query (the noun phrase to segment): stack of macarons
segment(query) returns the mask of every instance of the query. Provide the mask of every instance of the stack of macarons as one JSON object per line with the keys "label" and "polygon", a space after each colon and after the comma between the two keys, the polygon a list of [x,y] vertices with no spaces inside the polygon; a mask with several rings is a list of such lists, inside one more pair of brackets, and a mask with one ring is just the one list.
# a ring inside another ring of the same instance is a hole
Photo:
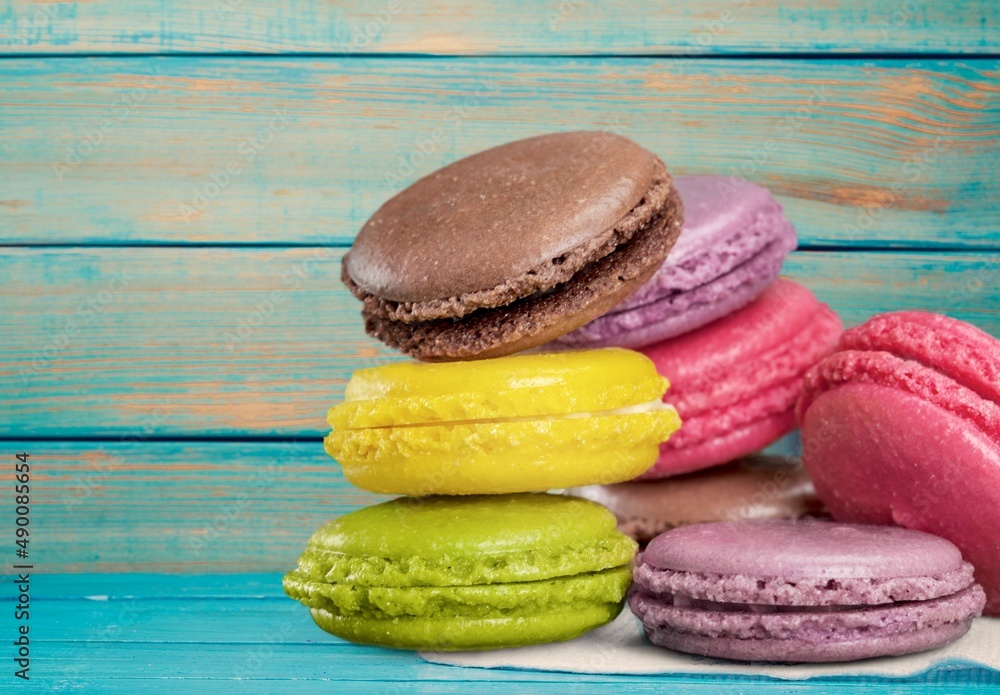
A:
{"label": "stack of macarons", "polygon": [[345,390],[344,401],[329,410],[326,451],[339,462],[348,481],[366,490],[406,496],[338,518],[314,533],[297,567],[283,579],[286,592],[307,606],[319,627],[351,641],[398,648],[447,650],[484,649],[569,639],[612,620],[624,607],[636,542],[617,531],[615,515],[596,503],[546,492],[564,487],[626,481],[643,473],[658,459],[660,446],[681,424],[675,408],[662,402],[668,383],[645,355],[620,348],[510,356],[577,328],[625,298],[656,272],[680,231],[679,197],[661,160],[626,139],[602,133],[570,133],[529,139],[479,153],[425,177],[387,202],[363,228],[342,266],[344,282],[362,301],[367,332],[424,363],[404,362],[356,371]]}
{"label": "stack of macarons", "polygon": [[[801,285],[778,277],[784,257],[795,245],[795,231],[765,188],[711,176],[671,179],[661,159],[625,138],[607,133],[563,133],[530,138],[481,152],[428,175],[386,202],[367,222],[344,259],[342,280],[360,301],[368,334],[419,360],[356,371],[328,418],[332,430],[323,443],[350,482],[364,490],[403,496],[335,519],[314,533],[295,570],[284,576],[285,592],[307,606],[319,627],[351,641],[397,648],[440,650],[490,649],[569,639],[614,619],[628,598],[652,642],[684,652],[744,660],[827,661],[906,653],[939,646],[964,634],[986,600],[1000,597],[997,536],[972,530],[998,528],[996,471],[1000,469],[1000,349],[984,335],[934,316],[909,314],[844,333],[838,317]],[[914,485],[936,481],[934,464],[948,455],[943,436],[960,441],[968,475],[950,476],[929,504],[946,502],[952,511],[913,510]],[[808,470],[752,454],[792,430],[802,425]],[[824,502],[838,520],[909,526],[914,530],[797,519],[816,513]],[[899,418],[928,423],[925,438],[909,441]],[[962,510],[962,494],[981,504]],[[636,539],[649,544],[635,561]]]}

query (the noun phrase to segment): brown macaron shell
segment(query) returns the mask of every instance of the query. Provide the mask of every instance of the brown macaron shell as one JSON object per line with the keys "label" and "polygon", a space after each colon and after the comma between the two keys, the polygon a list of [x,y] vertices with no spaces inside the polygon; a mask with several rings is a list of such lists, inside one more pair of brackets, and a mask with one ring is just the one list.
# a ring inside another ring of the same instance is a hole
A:
{"label": "brown macaron shell", "polygon": [[699,523],[748,519],[793,519],[805,516],[823,515],[823,505],[816,495],[812,482],[799,461],[780,457],[757,455],[703,471],[654,481],[629,482],[612,485],[596,485],[566,490],[568,494],[585,498],[603,505],[616,515],[620,531],[643,543],[673,528]]}
{"label": "brown macaron shell", "polygon": [[344,260],[342,278],[362,303],[367,332],[411,356],[432,361],[496,357],[543,344],[607,311],[634,291],[661,265],[681,229],[680,199],[661,160],[629,140],[609,133],[565,133],[535,137],[494,148],[458,161],[418,181],[382,206],[363,228]]}

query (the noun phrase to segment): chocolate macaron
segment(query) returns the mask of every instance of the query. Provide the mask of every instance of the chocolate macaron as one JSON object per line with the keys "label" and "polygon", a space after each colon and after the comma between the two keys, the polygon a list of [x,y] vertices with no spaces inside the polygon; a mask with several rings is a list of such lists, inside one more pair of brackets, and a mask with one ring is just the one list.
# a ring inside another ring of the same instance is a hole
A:
{"label": "chocolate macaron", "polygon": [[661,159],[626,138],[606,132],[571,132],[538,136],[502,145],[461,159],[421,179],[386,202],[365,224],[343,262],[342,279],[361,301],[367,332],[390,346],[424,361],[445,361],[496,357],[539,346],[575,329],[609,310],[641,286],[662,264],[682,228],[681,200]]}
{"label": "chocolate macaron", "polygon": [[813,485],[800,462],[776,456],[756,455],[697,472],[651,481],[636,481],[607,485],[591,485],[568,489],[565,493],[598,502],[616,515],[619,531],[645,544],[658,535],[674,528],[694,524],[721,521],[772,519],[794,519],[825,514],[823,505],[816,495]]}

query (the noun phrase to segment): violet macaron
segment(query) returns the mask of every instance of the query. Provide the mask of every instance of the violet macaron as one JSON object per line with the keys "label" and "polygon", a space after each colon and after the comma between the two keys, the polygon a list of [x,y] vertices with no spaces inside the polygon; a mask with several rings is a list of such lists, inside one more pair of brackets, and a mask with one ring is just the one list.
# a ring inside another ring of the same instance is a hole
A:
{"label": "violet macaron", "polygon": [[967,323],[941,315],[915,311],[882,314],[844,333],[835,351],[807,374],[797,412],[802,428],[804,462],[819,495],[837,520],[867,523],[895,524],[939,535],[953,542],[976,568],[976,580],[985,587],[988,599],[986,614],[1000,616],[1000,341]]}
{"label": "violet macaron", "polygon": [[707,468],[739,458],[766,447],[795,428],[794,408],[806,371],[831,352],[843,329],[838,316],[803,286],[781,277],[749,305],[701,328],[641,349],[672,384],[666,400],[676,408],[683,422],[681,429],[662,445],[659,460],[641,479],[660,478]]}
{"label": "violet macaron", "polygon": [[651,642],[673,650],[710,657],[748,661],[795,662],[833,662],[912,653],[940,647],[964,635],[985,604],[984,590],[973,581],[973,569],[953,544],[937,536],[896,527],[855,525],[820,521],[765,521],[757,522],[725,522],[687,526],[660,535],[649,544],[633,574],[635,583],[628,602]]}
{"label": "violet macaron", "polygon": [[748,304],[778,277],[783,260],[796,245],[796,233],[779,204],[766,189],[749,182],[735,184],[726,176],[689,176],[675,178],[674,183],[684,207],[684,222],[680,236],[663,266],[644,284],[627,299],[602,316],[558,339],[561,344],[573,347],[594,347],[615,346],[636,348],[682,334],[711,322]]}

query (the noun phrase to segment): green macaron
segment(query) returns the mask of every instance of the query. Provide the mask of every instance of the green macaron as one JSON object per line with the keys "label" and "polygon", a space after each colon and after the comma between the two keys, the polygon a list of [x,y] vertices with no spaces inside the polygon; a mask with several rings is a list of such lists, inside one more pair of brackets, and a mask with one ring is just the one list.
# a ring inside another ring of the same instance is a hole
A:
{"label": "green macaron", "polygon": [[283,578],[286,593],[310,608],[313,619],[324,630],[353,642],[405,649],[450,650],[489,649],[567,640],[613,620],[621,611],[631,579],[630,563],[638,546],[616,530],[616,519],[607,509],[586,500],[546,494],[517,494],[488,496],[401,498],[345,515],[323,526],[312,537],[296,568]]}

